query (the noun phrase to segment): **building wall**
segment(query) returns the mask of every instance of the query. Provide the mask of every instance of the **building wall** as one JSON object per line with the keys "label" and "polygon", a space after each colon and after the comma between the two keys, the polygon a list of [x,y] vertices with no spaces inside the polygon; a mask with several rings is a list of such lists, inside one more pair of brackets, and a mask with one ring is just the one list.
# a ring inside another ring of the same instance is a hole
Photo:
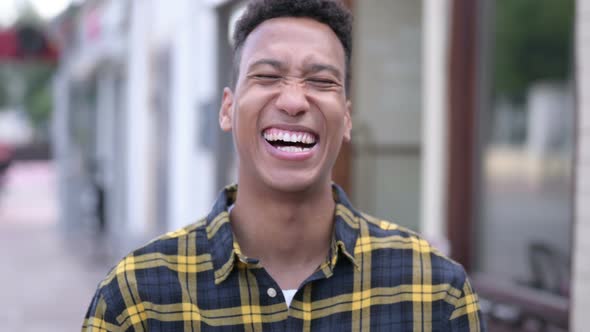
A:
{"label": "building wall", "polygon": [[[114,250],[122,254],[160,233],[192,223],[208,212],[218,189],[214,187],[215,157],[212,145],[208,143],[218,128],[210,125],[211,119],[217,119],[217,88],[216,55],[217,49],[216,32],[217,2],[188,0],[177,0],[172,6],[167,0],[113,0],[102,2],[96,8],[92,2],[85,2],[70,20],[81,23],[74,25],[76,38],[66,38],[69,44],[60,62],[54,85],[55,109],[54,126],[56,153],[59,174],[62,217],[65,228],[84,227],[94,231],[101,213],[104,229],[119,247]],[[83,132],[95,139],[91,149],[84,149],[70,131]],[[95,208],[97,197],[93,184],[100,185],[104,199],[104,210]],[[86,108],[88,121],[81,124],[77,120]],[[86,93],[92,95],[96,103],[74,103],[88,100]],[[95,24],[91,33],[86,31],[90,23]],[[92,194],[84,204],[85,192]]]}
{"label": "building wall", "polygon": [[586,331],[590,325],[590,317],[587,313],[590,309],[590,261],[587,256],[590,251],[590,0],[578,0],[576,11],[576,76],[577,82],[578,138],[576,170],[577,174],[576,189],[576,205],[574,226],[573,271],[572,282],[571,331]]}
{"label": "building wall", "polygon": [[126,163],[127,169],[127,229],[134,234],[141,234],[150,228],[154,228],[155,220],[155,203],[152,199],[155,190],[154,185],[155,174],[152,159],[152,145],[154,121],[150,107],[149,98],[149,58],[151,51],[149,47],[151,33],[151,7],[149,3],[141,4],[137,1],[133,1],[131,9],[131,16],[129,34],[129,46],[127,55],[128,71],[127,89],[128,93],[127,117],[126,121],[128,125],[126,129],[127,157]]}
{"label": "building wall", "polygon": [[[53,120],[55,159],[58,167],[61,211],[60,221],[66,229],[85,228],[95,229],[100,218],[101,226],[107,220],[106,231],[127,221],[124,191],[125,169],[125,144],[121,136],[125,115],[126,45],[127,37],[122,18],[127,12],[127,1],[102,1],[98,7],[95,2],[87,2],[75,11],[58,19],[61,23],[74,28],[61,35],[63,42],[59,66],[53,81],[54,93],[54,115]],[[99,188],[108,194],[99,204]],[[80,115],[84,115],[84,121],[80,121]]]}
{"label": "building wall", "polygon": [[[168,229],[176,229],[205,216],[212,204],[217,190],[214,181],[214,154],[203,141],[213,138],[203,132],[207,125],[207,119],[212,116],[216,118],[217,110],[210,107],[215,101],[217,94],[216,88],[217,82],[216,73],[215,8],[203,1],[185,0],[177,2],[178,16],[178,31],[174,34],[172,47],[173,51],[172,114],[171,122],[170,171],[169,181],[170,185]],[[167,6],[169,1],[163,1]]]}
{"label": "building wall", "polygon": [[128,175],[131,182],[128,187],[129,215],[129,230],[136,235],[144,234],[149,236],[184,226],[204,216],[210,208],[217,189],[213,188],[214,170],[214,154],[201,141],[211,139],[202,134],[205,112],[217,111],[202,105],[210,105],[216,95],[215,51],[215,7],[204,1],[184,0],[176,1],[172,7],[166,0],[154,0],[147,2],[136,0],[133,4],[129,57],[130,124],[127,139],[130,147],[129,156]]}
{"label": "building wall", "polygon": [[423,107],[422,153],[421,216],[421,232],[441,250],[448,254],[446,235],[446,208],[447,198],[446,194],[447,180],[447,127],[448,101],[447,97],[449,36],[450,6],[451,2],[446,0],[424,0],[422,13],[423,17],[422,51]]}
{"label": "building wall", "polygon": [[355,1],[354,52],[352,73],[353,131],[353,203],[368,213],[387,219],[416,230],[420,228],[421,127],[422,103],[422,76],[421,65],[422,43],[422,1],[380,0],[378,1]]}

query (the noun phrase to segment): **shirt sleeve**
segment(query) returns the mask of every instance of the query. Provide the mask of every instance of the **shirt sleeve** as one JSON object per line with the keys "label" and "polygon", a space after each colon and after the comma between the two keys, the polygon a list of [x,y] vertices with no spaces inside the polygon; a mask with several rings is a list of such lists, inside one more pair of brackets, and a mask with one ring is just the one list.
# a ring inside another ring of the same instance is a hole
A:
{"label": "shirt sleeve", "polygon": [[95,294],[89,307],[84,320],[81,332],[118,332],[122,330],[114,320],[113,315],[109,314],[109,308],[100,287]]}
{"label": "shirt sleeve", "polygon": [[460,297],[456,300],[448,321],[449,327],[449,331],[459,332],[460,331],[486,331],[486,326],[479,304],[478,296],[474,292],[466,275],[465,274]]}

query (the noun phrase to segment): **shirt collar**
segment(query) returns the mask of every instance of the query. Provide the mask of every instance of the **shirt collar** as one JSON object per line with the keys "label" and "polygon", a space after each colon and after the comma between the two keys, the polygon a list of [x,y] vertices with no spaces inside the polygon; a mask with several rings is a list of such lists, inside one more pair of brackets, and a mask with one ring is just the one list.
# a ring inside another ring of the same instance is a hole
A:
{"label": "shirt collar", "polygon": [[[238,243],[234,240],[229,215],[228,208],[234,204],[237,194],[237,185],[226,186],[220,193],[211,211],[207,217],[206,231],[212,258],[216,285],[223,282],[232,271],[236,261],[255,267],[259,267],[258,260],[248,258],[241,253]],[[337,184],[332,184],[333,195],[336,205],[334,213],[334,233],[329,266],[331,271],[337,263],[340,254],[346,257],[358,268],[360,268],[354,258],[354,250],[359,232],[359,222],[361,215],[351,205],[343,190]]]}

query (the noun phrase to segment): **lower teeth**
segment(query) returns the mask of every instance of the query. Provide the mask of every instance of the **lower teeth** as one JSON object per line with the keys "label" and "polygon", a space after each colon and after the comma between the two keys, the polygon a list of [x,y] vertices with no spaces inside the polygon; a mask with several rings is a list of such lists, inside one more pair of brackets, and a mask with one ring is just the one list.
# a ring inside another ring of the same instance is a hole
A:
{"label": "lower teeth", "polygon": [[305,152],[310,150],[310,148],[305,147],[287,146],[278,146],[277,149],[281,150],[281,151],[293,153],[298,152]]}

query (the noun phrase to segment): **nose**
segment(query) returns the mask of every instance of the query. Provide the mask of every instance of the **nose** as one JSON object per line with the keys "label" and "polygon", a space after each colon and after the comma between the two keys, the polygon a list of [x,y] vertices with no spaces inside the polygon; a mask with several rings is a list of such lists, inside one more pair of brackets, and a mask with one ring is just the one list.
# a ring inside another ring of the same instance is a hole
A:
{"label": "nose", "polygon": [[295,82],[285,82],[281,87],[280,95],[277,97],[276,104],[277,108],[291,116],[297,116],[305,112],[309,109],[309,103],[306,96],[305,89],[302,85]]}

